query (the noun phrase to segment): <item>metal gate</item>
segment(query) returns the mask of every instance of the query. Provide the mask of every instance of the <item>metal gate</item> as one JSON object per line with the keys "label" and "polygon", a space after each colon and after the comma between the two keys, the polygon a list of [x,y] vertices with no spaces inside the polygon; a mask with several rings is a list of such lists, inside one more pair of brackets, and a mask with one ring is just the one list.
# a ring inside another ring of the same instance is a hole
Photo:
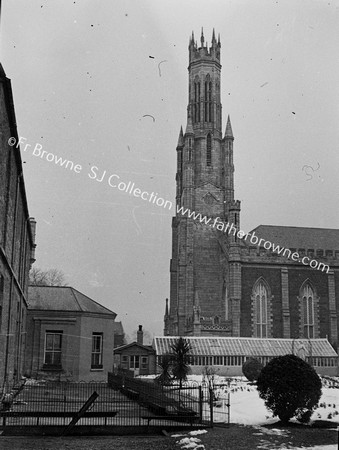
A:
{"label": "metal gate", "polygon": [[[228,384],[214,384],[213,387],[206,386],[205,390],[208,392],[208,401],[206,401],[206,408],[205,416],[210,418],[211,425],[216,424],[229,424],[230,420],[230,390]],[[209,411],[206,410],[209,408]]]}
{"label": "metal gate", "polygon": [[219,384],[204,382],[200,383],[196,382],[186,382],[183,386],[192,388],[195,387],[200,389],[201,403],[201,414],[202,422],[207,426],[213,427],[214,424],[223,424],[225,425],[230,423],[230,385],[227,383]]}

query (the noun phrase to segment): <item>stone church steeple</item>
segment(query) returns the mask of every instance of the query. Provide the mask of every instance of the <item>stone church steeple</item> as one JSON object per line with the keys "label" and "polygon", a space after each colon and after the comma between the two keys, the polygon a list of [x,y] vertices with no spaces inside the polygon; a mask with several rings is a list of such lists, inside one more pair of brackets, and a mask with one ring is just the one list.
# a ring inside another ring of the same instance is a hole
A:
{"label": "stone church steeple", "polygon": [[220,39],[216,40],[214,29],[209,47],[202,29],[200,39],[200,45],[196,42],[193,33],[189,40],[189,63],[188,72],[189,78],[187,116],[187,122],[184,135],[181,127],[176,149],[177,157],[176,190],[176,214],[172,223],[172,246],[170,307],[166,314],[164,335],[203,335],[210,334],[227,335],[231,333],[230,309],[231,311],[230,284],[231,271],[226,253],[233,246],[233,253],[237,246],[236,237],[226,239],[216,227],[217,223],[231,221],[239,227],[240,203],[234,201],[233,133],[229,115],[224,136],[222,134]]}

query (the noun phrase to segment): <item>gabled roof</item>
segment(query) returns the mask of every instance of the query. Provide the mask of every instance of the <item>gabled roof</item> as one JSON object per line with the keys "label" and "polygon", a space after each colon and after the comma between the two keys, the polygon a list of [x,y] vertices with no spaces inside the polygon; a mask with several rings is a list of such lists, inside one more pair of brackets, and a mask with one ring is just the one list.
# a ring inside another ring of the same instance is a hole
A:
{"label": "gabled roof", "polygon": [[35,310],[58,311],[64,311],[85,312],[109,315],[116,317],[116,313],[101,305],[72,287],[50,286],[29,286],[28,291],[28,310]]}
{"label": "gabled roof", "polygon": [[154,349],[152,346],[148,346],[140,344],[135,341],[134,342],[121,346],[118,347],[114,349],[114,353],[120,353],[127,349],[135,346],[147,351],[149,353],[154,353]]}
{"label": "gabled roof", "polygon": [[256,236],[272,243],[283,246],[286,248],[294,248],[334,250],[339,250],[339,229],[314,228],[282,226],[260,225],[250,232],[250,234],[254,232]]}
{"label": "gabled roof", "polygon": [[[312,339],[310,345],[310,341],[306,339],[270,339],[243,337],[185,337],[183,338],[190,343],[193,355],[206,356],[268,356],[272,357],[285,355],[304,347],[307,355],[311,347],[311,352],[313,357],[337,357],[337,354],[327,339]],[[170,353],[172,344],[179,338],[175,336],[168,336],[164,337],[155,337],[153,343],[157,356]]]}

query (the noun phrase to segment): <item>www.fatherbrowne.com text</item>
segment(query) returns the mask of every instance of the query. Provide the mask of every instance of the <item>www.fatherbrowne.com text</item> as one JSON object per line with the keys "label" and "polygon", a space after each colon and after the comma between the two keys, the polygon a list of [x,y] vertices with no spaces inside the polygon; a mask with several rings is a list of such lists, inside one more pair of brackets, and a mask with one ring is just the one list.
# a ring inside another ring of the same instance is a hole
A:
{"label": "www.fatherbrowne.com text", "polygon": [[208,225],[224,233],[231,234],[231,233],[238,238],[247,241],[248,237],[251,244],[264,247],[266,250],[270,250],[274,253],[281,255],[290,259],[293,261],[309,266],[314,269],[329,272],[330,267],[327,265],[314,259],[311,259],[307,256],[301,257],[298,252],[293,252],[289,249],[273,243],[257,236],[254,231],[245,233],[245,232],[239,229],[232,223],[226,222],[228,223],[223,222],[220,217],[213,218],[201,215],[201,213],[197,213],[187,208],[177,206],[177,213],[197,221],[205,225]]}
{"label": "www.fatherbrowne.com text", "polygon": [[[182,206],[177,206],[176,213],[217,229],[224,233],[230,234],[246,241],[249,237],[251,244],[270,250],[274,253],[287,257],[293,261],[309,266],[314,269],[329,272],[330,267],[323,263],[305,256],[301,257],[298,252],[293,252],[289,249],[273,243],[255,235],[254,231],[246,233],[238,228],[232,223],[222,221],[220,217],[213,218],[205,216]],[[169,210],[173,209],[173,203],[170,201],[158,196],[158,193],[150,192],[135,187],[135,183],[130,181],[126,182],[120,180],[120,176],[116,174],[108,174],[106,170],[100,172],[98,167],[93,165],[87,175],[91,179],[101,183],[104,179],[109,186],[123,192]],[[56,165],[64,168],[79,174],[82,170],[81,164],[75,164],[73,161],[65,159],[43,149],[42,145],[37,143],[33,148],[31,144],[26,143],[27,139],[23,137],[16,138],[11,136],[7,141],[11,147],[19,148],[21,143],[24,152],[28,151],[32,151],[32,156],[38,157]]]}

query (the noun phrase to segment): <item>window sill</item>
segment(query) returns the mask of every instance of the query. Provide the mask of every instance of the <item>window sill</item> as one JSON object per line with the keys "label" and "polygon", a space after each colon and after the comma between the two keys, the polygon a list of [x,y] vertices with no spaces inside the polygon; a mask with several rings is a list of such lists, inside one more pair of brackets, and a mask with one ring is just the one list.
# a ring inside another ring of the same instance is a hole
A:
{"label": "window sill", "polygon": [[102,368],[91,368],[90,371],[93,372],[102,372],[105,370]]}
{"label": "window sill", "polygon": [[91,369],[103,369],[103,364],[91,364]]}

